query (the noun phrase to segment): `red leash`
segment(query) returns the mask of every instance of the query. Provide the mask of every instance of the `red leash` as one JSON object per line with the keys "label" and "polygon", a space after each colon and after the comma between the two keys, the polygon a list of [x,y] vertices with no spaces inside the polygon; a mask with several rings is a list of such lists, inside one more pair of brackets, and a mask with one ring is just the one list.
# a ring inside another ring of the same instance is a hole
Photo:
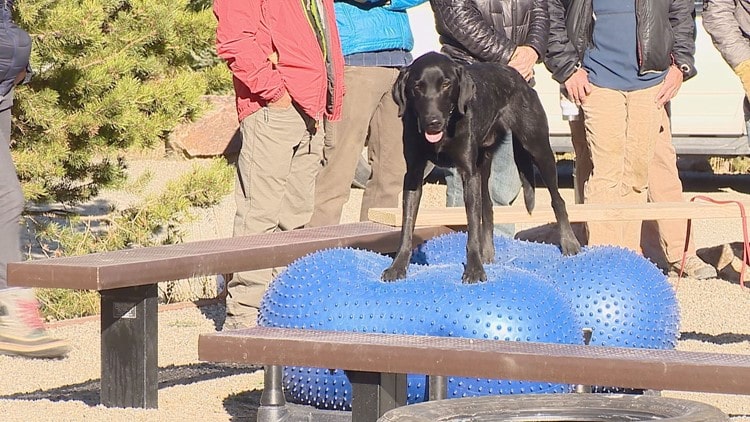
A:
{"label": "red leash", "polygon": [[[717,204],[728,204],[733,203],[739,206],[742,223],[743,237],[743,254],[742,265],[739,277],[740,286],[745,287],[744,280],[745,271],[750,255],[750,244],[748,234],[746,212],[743,204],[738,201],[720,201],[701,195],[691,197],[690,201],[693,202],[698,199]],[[686,239],[678,277],[678,282],[682,278],[683,270],[686,261],[691,232],[692,220],[688,218],[687,223]]]}

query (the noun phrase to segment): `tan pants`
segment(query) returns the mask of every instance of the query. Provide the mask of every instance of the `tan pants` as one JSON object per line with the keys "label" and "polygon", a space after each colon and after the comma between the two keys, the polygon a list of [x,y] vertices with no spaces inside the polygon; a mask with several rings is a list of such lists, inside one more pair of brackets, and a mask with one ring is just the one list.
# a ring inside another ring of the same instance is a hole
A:
{"label": "tan pants", "polygon": [[[654,155],[648,169],[648,202],[678,202],[683,200],[682,187],[676,164],[677,158],[671,137],[671,127],[667,107],[661,115],[661,125],[653,151]],[[641,232],[641,248],[643,255],[657,262],[672,263],[680,260],[685,246],[685,239],[687,224],[687,220],[661,220],[657,221],[644,221]],[[572,142],[575,154],[574,186],[576,203],[583,203],[583,196],[584,186],[592,172],[592,164],[586,138],[584,118],[569,121]],[[688,246],[688,255],[695,255],[695,244],[691,241]]]}
{"label": "tan pants", "polygon": [[[322,154],[323,138],[322,130],[315,130],[316,123],[292,106],[287,109],[264,108],[243,119],[240,126],[243,140],[237,163],[237,174],[235,196],[237,210],[234,221],[233,236],[239,236],[297,229],[302,227],[309,221],[313,208],[313,193],[315,189],[315,177],[319,168]],[[228,285],[227,316],[254,318],[266,288],[275,273],[274,268],[248,272],[236,273]]]}
{"label": "tan pants", "polygon": [[[586,137],[593,166],[591,175],[584,188],[584,202],[593,204],[624,203],[646,203],[648,199],[648,189],[649,167],[654,154],[654,148],[661,124],[663,110],[658,109],[654,100],[659,89],[659,85],[650,88],[634,91],[620,91],[594,86],[591,92],[582,105],[585,118]],[[641,220],[628,221],[588,222],[589,245],[618,245],[640,252]]]}
{"label": "tan pants", "polygon": [[365,187],[360,210],[360,221],[366,221],[370,207],[399,207],[399,196],[403,188],[403,182],[406,166],[403,154],[402,123],[398,115],[398,108],[392,97],[391,90],[399,72],[397,68],[346,66],[345,71],[346,93],[343,104],[343,119],[337,122],[326,122],[326,139],[324,153],[324,164],[317,177],[314,212],[308,226],[314,227],[339,224],[344,204],[348,201],[352,181],[358,160],[367,141],[368,157],[372,170],[372,175]]}

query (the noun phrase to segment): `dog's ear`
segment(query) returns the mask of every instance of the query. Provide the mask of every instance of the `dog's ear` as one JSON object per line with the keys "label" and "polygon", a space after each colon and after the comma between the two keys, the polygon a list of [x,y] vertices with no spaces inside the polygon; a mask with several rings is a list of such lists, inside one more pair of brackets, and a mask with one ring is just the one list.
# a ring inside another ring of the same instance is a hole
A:
{"label": "dog's ear", "polygon": [[473,80],[465,70],[463,66],[458,66],[456,70],[458,82],[459,93],[457,103],[457,108],[460,114],[466,114],[469,102],[475,95],[476,88]]}
{"label": "dog's ear", "polygon": [[398,107],[398,116],[401,117],[405,113],[406,105],[406,83],[409,73],[409,68],[408,66],[402,67],[396,80],[392,88],[392,96],[394,100]]}

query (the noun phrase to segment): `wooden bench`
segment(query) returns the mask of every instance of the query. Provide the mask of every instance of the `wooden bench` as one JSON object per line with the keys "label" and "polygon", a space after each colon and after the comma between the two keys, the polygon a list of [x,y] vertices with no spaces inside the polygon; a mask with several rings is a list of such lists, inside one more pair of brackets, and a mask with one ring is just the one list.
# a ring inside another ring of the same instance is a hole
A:
{"label": "wooden bench", "polygon": [[[699,202],[660,202],[641,204],[566,204],[570,222],[648,220],[687,219],[710,219],[741,218],[737,204],[718,204]],[[506,207],[494,207],[494,223],[542,224],[556,221],[550,206],[543,207],[538,205],[530,215],[522,205]],[[420,209],[416,221],[417,226],[443,225],[448,226],[467,226],[466,212],[461,206],[452,208],[428,208]],[[402,226],[402,210],[398,208],[371,208],[368,217],[370,221],[392,226]],[[750,203],[742,203],[746,208],[750,208]]]}
{"label": "wooden bench", "polygon": [[[71,257],[27,261],[8,264],[8,284],[12,286],[96,290],[101,294],[101,402],[106,407],[129,407],[156,408],[158,404],[157,320],[157,283],[197,276],[223,274],[287,265],[299,257],[322,249],[338,247],[360,248],[382,253],[393,253],[399,245],[400,229],[367,222],[249,236],[125,250]],[[444,227],[426,227],[417,229],[415,244],[451,230]]]}
{"label": "wooden bench", "polygon": [[281,390],[281,365],[344,369],[352,385],[352,422],[372,422],[389,410],[406,403],[406,374],[424,374],[430,376],[430,400],[447,397],[445,376],[476,377],[494,379],[525,380],[575,384],[613,386],[643,389],[688,391],[750,395],[750,355],[744,355],[539,343],[530,343],[445,337],[337,332],[311,330],[256,327],[250,329],[204,334],[199,337],[199,360],[266,365],[265,384],[258,416],[258,422],[278,421],[286,417],[284,396]]}

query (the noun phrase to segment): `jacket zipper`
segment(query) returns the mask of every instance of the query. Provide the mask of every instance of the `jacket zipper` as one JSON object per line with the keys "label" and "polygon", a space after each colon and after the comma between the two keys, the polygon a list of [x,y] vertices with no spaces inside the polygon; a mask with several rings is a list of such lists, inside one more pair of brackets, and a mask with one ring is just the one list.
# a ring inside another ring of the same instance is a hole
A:
{"label": "jacket zipper", "polygon": [[518,31],[516,18],[517,16],[517,0],[512,0],[511,5],[511,13],[512,35],[511,33],[512,42],[518,47],[517,32]]}
{"label": "jacket zipper", "polygon": [[636,32],[636,36],[637,50],[636,48],[638,62],[638,66],[639,74],[643,64],[643,60],[642,55],[643,53],[642,42],[639,29],[639,5],[642,3],[638,0],[635,0],[635,18]]}

